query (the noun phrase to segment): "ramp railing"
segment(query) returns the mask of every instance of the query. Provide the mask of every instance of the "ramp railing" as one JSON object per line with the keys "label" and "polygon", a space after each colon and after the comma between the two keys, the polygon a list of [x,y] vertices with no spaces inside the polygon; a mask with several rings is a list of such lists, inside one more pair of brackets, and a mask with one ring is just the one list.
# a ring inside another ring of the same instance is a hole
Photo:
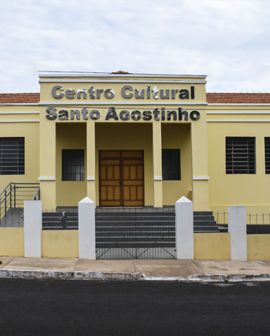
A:
{"label": "ramp railing", "polygon": [[33,199],[38,200],[40,199],[40,187],[38,183],[16,183],[10,182],[0,194],[0,218],[1,224],[11,209],[18,209],[18,208],[22,209],[25,200],[29,200]]}

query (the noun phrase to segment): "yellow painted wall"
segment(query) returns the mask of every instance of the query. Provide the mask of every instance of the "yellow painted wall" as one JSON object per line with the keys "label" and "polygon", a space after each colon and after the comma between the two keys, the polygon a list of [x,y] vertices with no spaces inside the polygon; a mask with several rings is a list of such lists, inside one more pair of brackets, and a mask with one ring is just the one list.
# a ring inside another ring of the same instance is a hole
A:
{"label": "yellow painted wall", "polygon": [[0,228],[0,256],[16,256],[20,257],[24,255],[24,233],[23,228]]}
{"label": "yellow painted wall", "polygon": [[[265,111],[259,107],[246,107],[246,110],[239,107],[231,107],[232,113],[228,107],[225,111],[223,107],[219,107],[220,110],[215,109],[216,113],[227,113],[227,115],[219,114],[214,115],[210,114],[208,118],[208,140],[210,188],[209,192],[211,208],[215,211],[221,212],[226,211],[229,205],[246,205],[248,213],[270,213],[270,175],[265,175],[264,141],[264,137],[270,136],[269,127],[269,123],[263,121],[268,119],[270,123],[269,115],[259,114]],[[256,174],[226,174],[226,162],[225,141],[226,136],[247,136],[256,137]],[[263,122],[257,122],[253,123],[247,122],[239,122],[242,120],[260,120]],[[252,108],[253,115],[243,114]],[[218,122],[218,121],[234,120],[236,122]]]}
{"label": "yellow painted wall", "polygon": [[[57,156],[56,165],[56,202],[57,206],[72,206],[77,205],[78,201],[79,201],[86,196],[86,153],[86,123],[65,123],[63,124],[57,124],[56,131],[56,158]],[[85,157],[85,174],[84,172],[85,181],[62,181],[62,149],[83,149]]]}
{"label": "yellow painted wall", "polygon": [[[46,230],[42,232],[42,257],[55,258],[78,258],[78,230]],[[212,259],[213,260],[230,260],[230,235],[227,233],[194,233],[194,258],[200,260]],[[0,256],[22,257],[24,254],[24,237],[23,228],[0,228]],[[270,260],[270,235],[264,234],[256,235],[247,235],[248,256],[248,260]]]}
{"label": "yellow painted wall", "polygon": [[268,234],[255,234],[253,235],[247,235],[248,256],[248,260],[270,260],[270,235]]}
{"label": "yellow painted wall", "polygon": [[194,258],[197,259],[229,260],[230,258],[230,235],[227,233],[194,233]]}
{"label": "yellow painted wall", "polygon": [[206,110],[200,110],[201,116],[199,122],[191,122],[191,135],[192,157],[192,178],[193,182],[192,187],[192,193],[193,207],[194,211],[206,211],[210,210],[209,197],[209,180],[208,157],[208,148],[207,125],[207,119]]}
{"label": "yellow painted wall", "polygon": [[[25,118],[25,122],[21,123],[0,123],[0,137],[25,137],[25,175],[0,175],[0,191],[4,188],[11,182],[28,182],[37,183],[39,175],[39,159],[38,161],[39,153],[39,124],[35,123],[27,122]],[[26,115],[17,116],[17,120],[24,120],[25,116]],[[4,116],[0,115],[0,121],[3,121],[2,117]]]}
{"label": "yellow painted wall", "polygon": [[56,207],[56,123],[48,123],[44,117],[45,111],[41,110],[40,128],[39,137],[40,148],[39,149],[40,175],[40,186],[42,205],[43,210],[48,211],[54,211]]}
{"label": "yellow painted wall", "polygon": [[191,155],[191,143],[190,124],[162,124],[162,147],[167,149],[169,148],[180,149],[181,155],[181,181],[163,181],[163,205],[174,205],[179,198],[183,196],[190,197],[190,193],[192,189],[192,178]]}
{"label": "yellow painted wall", "polygon": [[78,258],[78,230],[43,230],[42,233],[42,257],[55,258]]}

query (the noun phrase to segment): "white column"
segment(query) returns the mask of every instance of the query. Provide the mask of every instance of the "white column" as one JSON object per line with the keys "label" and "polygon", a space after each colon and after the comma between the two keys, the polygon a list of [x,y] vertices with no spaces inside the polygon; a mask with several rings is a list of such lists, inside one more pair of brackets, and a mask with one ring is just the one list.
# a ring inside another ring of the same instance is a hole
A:
{"label": "white column", "polygon": [[80,201],[78,206],[79,208],[79,225],[78,223],[79,229],[79,258],[83,258],[95,260],[96,258],[96,251],[95,244],[96,246],[95,235],[95,204],[90,198],[86,197]]}
{"label": "white column", "polygon": [[243,206],[230,206],[228,210],[228,230],[230,234],[231,240],[231,260],[247,260],[247,244],[246,221],[246,208]]}
{"label": "white column", "polygon": [[42,224],[42,208],[41,201],[24,201],[24,257],[41,257],[41,246]]}
{"label": "white column", "polygon": [[193,210],[192,201],[183,196],[176,202],[175,207],[176,217],[175,222],[176,228],[175,226],[176,232],[176,253],[177,259],[194,259],[194,252],[193,229]]}

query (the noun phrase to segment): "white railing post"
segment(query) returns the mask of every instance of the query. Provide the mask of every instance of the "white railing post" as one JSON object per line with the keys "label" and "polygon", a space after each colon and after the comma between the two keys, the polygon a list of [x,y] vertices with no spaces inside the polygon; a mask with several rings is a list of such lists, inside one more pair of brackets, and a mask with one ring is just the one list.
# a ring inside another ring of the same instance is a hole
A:
{"label": "white railing post", "polygon": [[176,202],[175,207],[176,216],[175,220],[176,240],[176,253],[177,259],[194,259],[194,252],[193,229],[193,210],[192,201],[183,196]]}
{"label": "white railing post", "polygon": [[242,206],[230,206],[228,210],[228,232],[230,233],[231,241],[231,260],[247,260],[247,244],[246,221],[246,207]]}
{"label": "white railing post", "polygon": [[32,201],[24,201],[24,257],[41,257],[41,250],[42,228],[42,210],[41,201],[30,200]]}
{"label": "white railing post", "polygon": [[79,202],[78,207],[78,216],[79,222],[78,226],[79,232],[79,258],[83,258],[95,260],[96,258],[96,249],[95,226],[95,203],[90,198],[86,197]]}

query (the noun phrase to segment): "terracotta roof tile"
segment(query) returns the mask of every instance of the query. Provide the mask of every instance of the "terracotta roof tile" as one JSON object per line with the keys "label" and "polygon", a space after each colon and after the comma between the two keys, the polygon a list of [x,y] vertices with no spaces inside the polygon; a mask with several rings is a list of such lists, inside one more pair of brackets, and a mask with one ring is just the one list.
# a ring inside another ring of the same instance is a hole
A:
{"label": "terracotta roof tile", "polygon": [[40,101],[40,94],[38,93],[4,93],[0,94],[0,104],[3,103],[36,103]]}
{"label": "terracotta roof tile", "polygon": [[207,93],[207,102],[210,103],[261,103],[270,103],[270,93]]}
{"label": "terracotta roof tile", "polygon": [[119,70],[111,72],[111,74],[131,74],[127,71],[122,70]]}

